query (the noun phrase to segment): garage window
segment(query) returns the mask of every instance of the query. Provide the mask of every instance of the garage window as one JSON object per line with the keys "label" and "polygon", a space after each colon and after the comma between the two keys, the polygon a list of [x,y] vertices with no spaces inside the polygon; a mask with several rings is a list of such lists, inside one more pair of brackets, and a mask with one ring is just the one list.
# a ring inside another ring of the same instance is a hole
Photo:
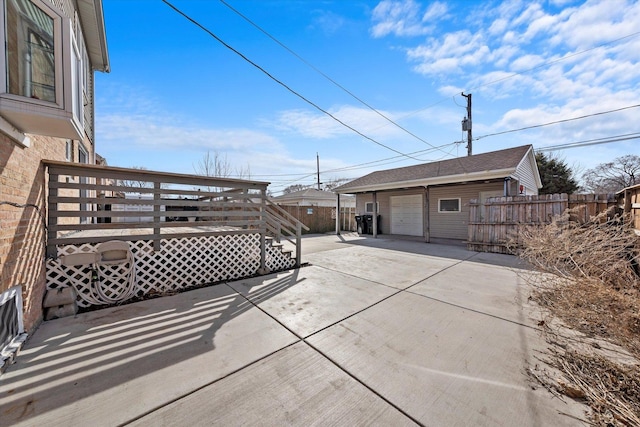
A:
{"label": "garage window", "polygon": [[447,199],[438,199],[438,212],[448,213],[455,212],[460,212],[460,204],[461,198],[449,198]]}
{"label": "garage window", "polygon": [[[365,207],[365,212],[368,213],[373,213],[373,202],[366,202]],[[376,202],[376,211],[379,212],[379,204],[380,203]]]}

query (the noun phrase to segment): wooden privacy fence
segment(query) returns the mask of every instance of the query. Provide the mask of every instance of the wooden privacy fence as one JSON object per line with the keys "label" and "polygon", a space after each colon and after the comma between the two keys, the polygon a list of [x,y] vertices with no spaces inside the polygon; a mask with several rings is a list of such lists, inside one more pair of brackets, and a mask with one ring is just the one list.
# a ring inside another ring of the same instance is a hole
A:
{"label": "wooden privacy fence", "polygon": [[563,214],[567,209],[576,209],[572,212],[571,219],[580,222],[587,222],[589,218],[607,210],[616,205],[615,196],[611,194],[549,194],[551,195],[499,197],[487,199],[484,203],[476,199],[470,200],[470,211],[467,246],[468,250],[483,252],[510,253],[507,247],[508,240],[517,235],[521,227],[532,225],[541,225],[550,223],[554,216]]}

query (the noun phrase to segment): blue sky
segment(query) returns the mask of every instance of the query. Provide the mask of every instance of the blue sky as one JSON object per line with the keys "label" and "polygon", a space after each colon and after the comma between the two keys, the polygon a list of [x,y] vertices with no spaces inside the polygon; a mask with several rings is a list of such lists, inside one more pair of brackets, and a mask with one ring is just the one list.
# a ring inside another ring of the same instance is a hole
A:
{"label": "blue sky", "polygon": [[[487,1],[241,0],[169,0],[172,4],[289,88],[281,85],[160,0],[107,0],[103,1],[112,73],[96,73],[96,150],[112,165],[191,174],[207,152],[220,153],[235,170],[250,170],[251,179],[272,182],[271,190],[276,194],[290,184],[315,184],[316,152],[320,157],[321,181],[356,177],[378,170],[466,155],[466,133],[461,132],[461,120],[466,114],[464,92],[473,94],[473,153],[481,153],[530,143],[540,149],[554,145],[640,133],[640,72],[640,2],[627,0],[578,1],[564,0],[491,2]],[[578,172],[626,154],[640,154],[640,139],[629,140],[552,152]],[[587,118],[493,136],[489,135],[583,116]],[[320,110],[326,111],[349,127],[344,126]]]}

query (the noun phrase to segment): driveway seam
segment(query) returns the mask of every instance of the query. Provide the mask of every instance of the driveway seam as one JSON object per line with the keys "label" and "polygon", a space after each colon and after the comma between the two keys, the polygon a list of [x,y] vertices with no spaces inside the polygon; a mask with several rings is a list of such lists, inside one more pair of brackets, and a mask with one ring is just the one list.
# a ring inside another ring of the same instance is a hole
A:
{"label": "driveway seam", "polygon": [[[290,344],[292,345],[302,341],[304,343],[310,348],[316,352],[354,380],[392,407],[419,426],[424,426],[424,425],[405,411],[376,391],[333,360],[320,350],[307,341],[308,338],[348,318],[352,317],[355,313],[344,318],[308,335],[303,337],[288,327],[247,297],[238,292],[239,296],[243,298],[249,303],[265,314],[299,339],[296,343]],[[288,347],[287,346],[272,353],[274,354]],[[387,296],[378,302],[380,302],[387,299]],[[244,366],[249,368],[253,363]],[[388,297],[395,295],[400,292],[396,292]],[[372,306],[376,304],[375,302]]]}

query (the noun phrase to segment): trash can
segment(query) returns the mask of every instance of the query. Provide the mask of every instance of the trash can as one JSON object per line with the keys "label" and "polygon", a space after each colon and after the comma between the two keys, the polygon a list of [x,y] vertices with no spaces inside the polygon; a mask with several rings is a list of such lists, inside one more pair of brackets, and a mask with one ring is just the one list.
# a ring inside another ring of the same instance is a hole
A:
{"label": "trash can", "polygon": [[363,216],[358,216],[358,214],[355,218],[357,225],[357,230],[358,234],[367,234],[367,224]]}
{"label": "trash can", "polygon": [[[373,234],[373,215],[364,215],[364,221],[363,221],[366,225],[365,227],[366,231],[363,231],[367,234]],[[382,234],[381,229],[380,215],[377,215],[377,234]]]}

